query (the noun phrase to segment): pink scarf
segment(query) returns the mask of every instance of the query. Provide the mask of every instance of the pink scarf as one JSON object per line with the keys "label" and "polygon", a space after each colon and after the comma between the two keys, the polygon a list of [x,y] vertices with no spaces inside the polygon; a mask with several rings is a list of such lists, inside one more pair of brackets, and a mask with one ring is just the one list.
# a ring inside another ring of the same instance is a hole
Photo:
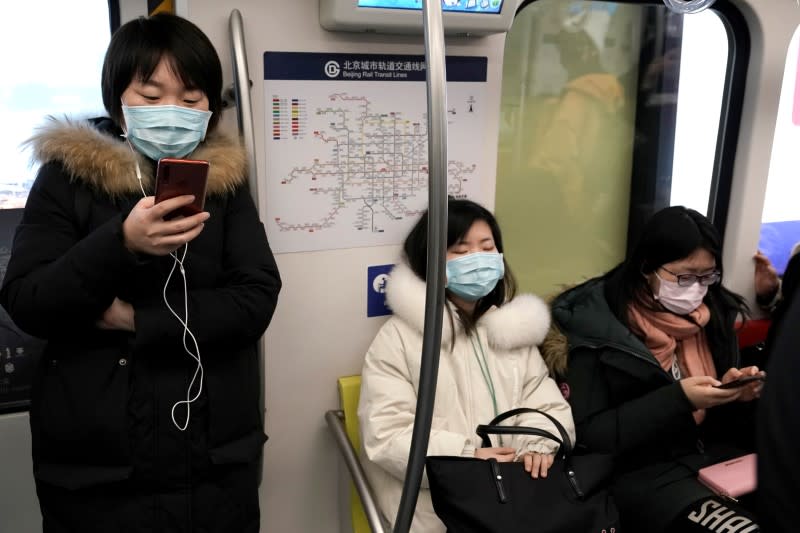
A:
{"label": "pink scarf", "polygon": [[[695,322],[669,312],[652,311],[632,304],[628,310],[633,332],[643,339],[644,343],[665,371],[672,375],[673,363],[675,359],[683,377],[704,376],[718,377],[716,371],[703,327],[707,324],[710,318],[710,312],[704,303],[688,315]],[[700,424],[705,416],[705,409],[699,409],[693,412],[696,423]]]}

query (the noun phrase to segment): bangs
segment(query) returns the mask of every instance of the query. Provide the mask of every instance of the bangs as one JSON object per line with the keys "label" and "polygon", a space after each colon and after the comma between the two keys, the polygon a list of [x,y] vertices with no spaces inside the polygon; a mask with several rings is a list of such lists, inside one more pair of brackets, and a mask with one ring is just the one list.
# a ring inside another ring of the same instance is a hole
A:
{"label": "bangs", "polygon": [[148,82],[162,60],[170,73],[174,76],[185,86],[187,90],[200,90],[205,93],[201,85],[189,74],[189,70],[179,63],[178,59],[172,54],[165,51],[153,51],[152,53],[148,53],[138,65],[138,69],[134,74],[134,78],[142,83]]}

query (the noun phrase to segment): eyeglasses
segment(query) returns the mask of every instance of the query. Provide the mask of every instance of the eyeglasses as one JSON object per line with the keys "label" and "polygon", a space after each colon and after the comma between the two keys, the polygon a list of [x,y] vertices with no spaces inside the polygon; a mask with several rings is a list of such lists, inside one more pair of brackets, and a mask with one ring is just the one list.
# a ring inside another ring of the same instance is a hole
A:
{"label": "eyeglasses", "polygon": [[662,266],[660,268],[676,277],[678,285],[682,287],[687,287],[692,285],[698,281],[702,286],[710,286],[720,281],[721,275],[719,271],[715,270],[707,274],[702,275],[688,274],[677,274],[669,270]]}

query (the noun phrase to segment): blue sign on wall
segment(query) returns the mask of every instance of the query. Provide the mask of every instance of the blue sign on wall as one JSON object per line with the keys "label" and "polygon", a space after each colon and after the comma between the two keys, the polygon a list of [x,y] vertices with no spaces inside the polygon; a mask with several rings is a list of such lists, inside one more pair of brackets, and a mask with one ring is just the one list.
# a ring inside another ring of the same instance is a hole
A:
{"label": "blue sign on wall", "polygon": [[368,266],[367,295],[367,317],[373,317],[393,314],[386,303],[385,297],[386,285],[388,279],[388,275],[394,266],[393,264]]}

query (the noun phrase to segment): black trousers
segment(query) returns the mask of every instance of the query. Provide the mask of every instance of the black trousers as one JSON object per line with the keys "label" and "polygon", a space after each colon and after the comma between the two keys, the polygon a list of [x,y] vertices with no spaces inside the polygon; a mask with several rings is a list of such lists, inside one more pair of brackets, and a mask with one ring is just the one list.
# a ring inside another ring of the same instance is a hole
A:
{"label": "black trousers", "polygon": [[214,466],[201,477],[182,487],[160,487],[139,481],[134,477],[130,480],[75,490],[70,490],[37,481],[37,492],[43,517],[43,533],[258,533],[260,525],[260,517],[258,497],[258,462],[244,465]]}

